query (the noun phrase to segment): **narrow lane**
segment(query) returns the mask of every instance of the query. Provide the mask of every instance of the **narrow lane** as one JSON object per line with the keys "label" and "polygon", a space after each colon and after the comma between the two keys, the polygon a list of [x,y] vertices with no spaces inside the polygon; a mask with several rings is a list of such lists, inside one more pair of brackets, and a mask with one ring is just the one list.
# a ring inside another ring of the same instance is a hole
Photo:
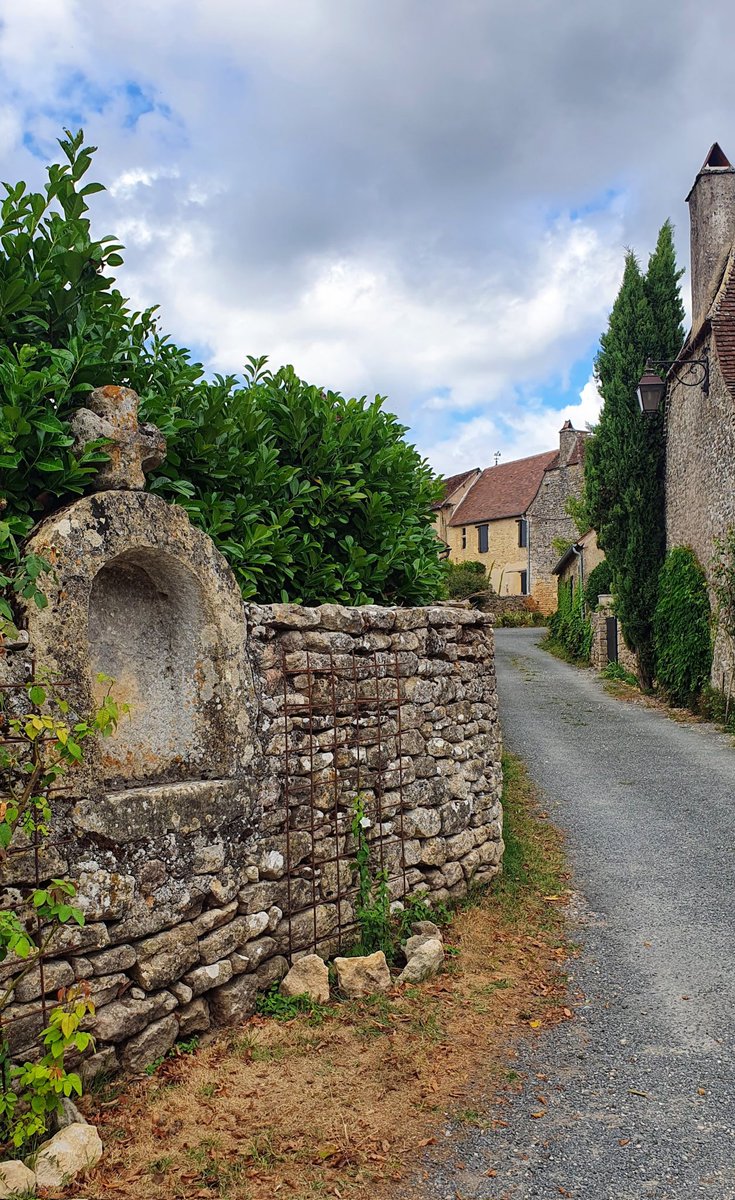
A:
{"label": "narrow lane", "polygon": [[[708,726],[679,724],[660,713],[612,699],[595,675],[559,662],[538,647],[539,630],[497,630],[498,681],[505,745],[524,759],[553,819],[565,830],[579,904],[571,935],[583,948],[569,966],[577,1018],[537,1037],[522,1050],[521,1066],[529,1082],[504,1113],[508,1127],[474,1134],[462,1155],[469,1167],[454,1177],[450,1168],[433,1181],[431,1195],[481,1200],[573,1197],[577,1200],[677,1200],[702,1195],[723,1200],[735,1199],[735,893],[735,750],[730,739]],[[547,1116],[533,1120],[540,1086],[548,1097]]]}

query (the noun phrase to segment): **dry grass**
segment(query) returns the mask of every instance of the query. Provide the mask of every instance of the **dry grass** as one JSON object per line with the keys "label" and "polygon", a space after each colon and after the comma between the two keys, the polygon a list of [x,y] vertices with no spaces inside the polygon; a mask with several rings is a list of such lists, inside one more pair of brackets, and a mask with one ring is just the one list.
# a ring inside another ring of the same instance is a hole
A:
{"label": "dry grass", "polygon": [[446,972],[428,983],[363,1002],[335,1004],[317,1024],[305,1014],[285,1023],[258,1017],[193,1054],[167,1060],[153,1077],[88,1099],[87,1108],[105,1143],[104,1162],[75,1190],[94,1200],[119,1196],[131,1200],[191,1200],[203,1197],[256,1200],[280,1196],[294,1200],[330,1196],[353,1200],[382,1193],[404,1194],[418,1148],[428,1145],[447,1112],[476,1121],[508,1077],[508,1054],[517,1035],[572,1014],[564,1006],[563,904],[567,882],[559,836],[539,810],[522,766],[510,757],[506,763],[506,871],[487,896],[457,915],[445,937],[451,951]]}

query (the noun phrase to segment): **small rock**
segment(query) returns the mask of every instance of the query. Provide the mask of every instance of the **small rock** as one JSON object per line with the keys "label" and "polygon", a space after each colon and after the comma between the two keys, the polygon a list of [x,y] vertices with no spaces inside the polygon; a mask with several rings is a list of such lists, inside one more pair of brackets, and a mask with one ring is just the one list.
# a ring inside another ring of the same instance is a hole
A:
{"label": "small rock", "polygon": [[64,1128],[47,1141],[43,1143],[34,1158],[35,1184],[37,1188],[59,1188],[74,1179],[83,1171],[96,1165],[102,1154],[103,1146],[96,1128],[85,1123],[75,1123]]}
{"label": "small rock", "polygon": [[[411,953],[408,963],[398,979],[398,983],[418,983],[434,975],[443,964],[445,956],[442,943],[438,938],[422,939],[422,943]],[[410,938],[408,942],[416,940]]]}
{"label": "small rock", "polygon": [[428,920],[423,920],[412,923],[412,932],[414,935],[443,940],[443,936],[439,927],[434,923]]}
{"label": "small rock", "polygon": [[328,970],[325,963],[318,955],[310,954],[302,958],[290,969],[280,985],[280,993],[287,997],[306,995],[315,1002],[323,1004],[329,1002],[330,994],[328,975]]}
{"label": "small rock", "polygon": [[336,970],[339,990],[349,999],[361,998],[389,990],[393,985],[384,952],[378,951],[368,956],[345,958],[338,957],[334,959],[334,965]]}
{"label": "small rock", "polygon": [[75,1123],[85,1123],[85,1119],[71,1099],[64,1097],[61,1101],[61,1108],[54,1116],[54,1129],[59,1130]]}
{"label": "small rock", "polygon": [[35,1191],[35,1174],[19,1160],[10,1160],[0,1164],[0,1198],[4,1199],[23,1194],[29,1194]]}
{"label": "small rock", "polygon": [[404,948],[404,952],[408,962],[428,940],[439,940],[426,935],[415,935],[407,939]]}

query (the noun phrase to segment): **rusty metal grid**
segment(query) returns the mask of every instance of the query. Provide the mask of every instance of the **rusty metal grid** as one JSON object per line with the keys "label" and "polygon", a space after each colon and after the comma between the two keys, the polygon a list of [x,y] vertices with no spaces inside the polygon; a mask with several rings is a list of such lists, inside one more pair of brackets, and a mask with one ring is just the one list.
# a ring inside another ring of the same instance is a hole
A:
{"label": "rusty metal grid", "polygon": [[[384,871],[392,901],[405,898],[408,890],[404,832],[404,780],[401,708],[403,701],[397,653],[381,652],[383,671],[377,653],[352,650],[338,656],[352,659],[349,668],[336,666],[334,653],[315,655],[321,664],[328,657],[327,665],[312,665],[312,654],[305,650],[305,666],[288,667],[285,650],[280,649],[283,684],[285,844],[289,954],[318,951],[320,946],[346,948],[356,937],[358,918],[343,919],[342,904],[349,901],[353,911],[359,892],[351,843],[351,826],[355,796],[366,793],[366,815],[372,823],[368,839],[372,872]],[[292,811],[308,806],[307,828],[311,851],[295,860],[291,850],[299,827],[292,826]],[[321,934],[318,927],[318,907],[336,904],[336,926]],[[329,749],[333,759],[324,776],[315,763],[324,746],[315,744],[319,735],[330,734]],[[335,866],[336,895],[325,897],[321,891],[323,869]],[[312,912],[308,935],[299,936],[293,927],[296,916]],[[316,834],[320,829],[334,845],[334,853],[318,854]],[[298,880],[305,880],[310,897],[302,903],[295,896]],[[309,760],[306,778],[293,770],[297,758]],[[398,865],[388,871],[389,848],[398,847]],[[290,699],[289,682],[299,676],[297,695],[307,699]],[[394,797],[388,830],[385,809],[386,793]],[[327,786],[332,794],[328,807],[316,802]],[[385,727],[392,719],[393,725],[389,735]],[[367,759],[368,749],[373,751],[371,765]],[[354,766],[348,763],[354,753]]]}
{"label": "rusty metal grid", "polygon": [[[49,945],[43,948],[44,926],[41,916],[29,903],[28,895],[48,882],[49,876],[43,865],[43,852],[57,848],[69,839],[54,839],[40,834],[34,823],[33,833],[26,841],[0,850],[0,907],[17,914],[30,938],[39,949],[18,965],[17,972],[0,978],[0,996],[4,996],[13,979],[37,976],[41,995],[24,1003],[11,997],[9,1008],[22,1005],[22,1013],[0,1011],[0,1085],[4,1091],[10,1086],[10,1066],[16,1050],[28,1051],[37,1041],[37,1034],[47,1027],[51,1011],[58,1005],[60,996],[48,994],[45,965],[48,960],[58,956],[58,950]],[[27,689],[37,680],[35,655],[31,654],[29,676],[24,682],[11,682],[0,678],[0,747],[15,746],[27,740],[9,732],[9,721],[16,713],[8,713],[8,704],[12,693],[25,692],[24,714],[35,713],[40,715],[40,708],[31,702]],[[38,1030],[23,1036],[22,1043],[14,1044],[13,1029],[19,1021],[30,1022],[26,1028]],[[16,650],[29,651],[28,645],[6,646],[0,637],[0,661]],[[22,856],[29,860],[30,869],[23,869],[19,875],[13,871],[13,862]],[[5,801],[9,795],[7,779],[0,770],[0,802]],[[62,692],[69,682],[63,681],[53,683],[54,694]],[[10,1047],[9,1059],[2,1052],[7,1043]],[[42,733],[36,741],[39,746],[47,739]]]}

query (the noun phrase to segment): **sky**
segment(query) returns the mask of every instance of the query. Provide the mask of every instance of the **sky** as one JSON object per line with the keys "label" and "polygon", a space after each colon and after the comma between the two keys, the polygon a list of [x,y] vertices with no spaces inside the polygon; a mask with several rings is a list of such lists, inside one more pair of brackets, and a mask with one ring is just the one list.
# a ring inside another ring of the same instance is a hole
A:
{"label": "sky", "polygon": [[718,0],[416,0],[0,0],[0,155],[4,179],[40,186],[63,127],[84,128],[87,141],[99,147],[91,174],[108,188],[92,199],[95,233],[115,233],[127,247],[117,283],[137,308],[159,303],[162,327],[214,372],[238,372],[249,355],[268,355],[272,367],[289,362],[308,381],[350,395],[384,395],[436,470],[449,474],[554,448],[564,419],[583,429],[600,411],[591,368],[630,246],[645,265],[662,221],[674,220],[680,265],[688,266],[688,214],[684,199],[713,140],[735,155],[735,73],[728,67],[735,38],[735,4]]}

